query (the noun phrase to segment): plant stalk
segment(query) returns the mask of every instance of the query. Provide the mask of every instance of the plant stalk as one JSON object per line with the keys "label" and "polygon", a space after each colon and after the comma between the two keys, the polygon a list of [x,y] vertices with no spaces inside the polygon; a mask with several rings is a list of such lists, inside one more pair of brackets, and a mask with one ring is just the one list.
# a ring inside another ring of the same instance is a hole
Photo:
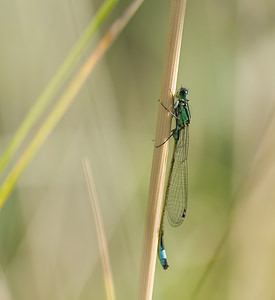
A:
{"label": "plant stalk", "polygon": [[[149,190],[145,226],[142,255],[140,270],[138,292],[137,300],[148,300],[152,298],[153,287],[157,250],[158,236],[160,225],[165,179],[169,142],[165,142],[161,147],[155,148],[164,142],[170,134],[172,115],[159,104],[156,132],[150,183]],[[171,107],[176,87],[180,53],[185,12],[186,4],[186,0],[172,0],[171,3],[170,17],[167,42],[160,98],[160,102],[167,108]]]}

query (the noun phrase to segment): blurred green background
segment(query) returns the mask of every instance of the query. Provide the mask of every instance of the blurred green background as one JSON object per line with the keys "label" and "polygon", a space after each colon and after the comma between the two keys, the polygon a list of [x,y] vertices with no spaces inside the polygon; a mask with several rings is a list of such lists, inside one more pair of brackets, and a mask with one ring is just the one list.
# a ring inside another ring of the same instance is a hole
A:
{"label": "blurred green background", "polygon": [[[95,225],[81,164],[81,160],[85,155],[90,159],[108,241],[117,299],[136,299],[149,180],[153,150],[156,120],[166,42],[170,2],[147,0],[141,7],[92,74],[73,105],[23,174],[0,214],[0,300],[51,299],[105,299],[105,294]],[[190,130],[189,167],[189,204],[187,218],[183,226],[175,229],[166,224],[166,247],[170,268],[164,272],[157,260],[153,299],[275,299],[275,187],[275,121],[274,114],[275,78],[275,2],[271,0],[257,1],[238,1],[188,1],[178,79],[178,86],[188,87],[192,118]],[[100,0],[68,1],[16,1],[0,0],[0,154],[2,154],[25,116],[56,71],[101,4]],[[85,54],[90,53],[113,21],[123,12],[129,1],[121,1]]]}

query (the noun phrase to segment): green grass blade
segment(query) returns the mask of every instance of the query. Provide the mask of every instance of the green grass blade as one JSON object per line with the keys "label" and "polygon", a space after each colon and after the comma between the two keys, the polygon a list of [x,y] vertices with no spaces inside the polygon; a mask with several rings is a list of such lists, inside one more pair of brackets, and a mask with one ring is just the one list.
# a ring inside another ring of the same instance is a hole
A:
{"label": "green grass blade", "polygon": [[50,104],[58,90],[70,74],[78,59],[83,52],[98,28],[106,18],[114,7],[118,0],[107,0],[101,7],[92,21],[91,21],[86,30],[83,34],[79,39],[68,55],[63,63],[54,76],[51,81],[42,93],[35,103],[32,108],[23,121],[3,155],[0,162],[0,174],[2,172],[20,146],[32,127],[41,115],[46,107]]}
{"label": "green grass blade", "polygon": [[2,207],[17,181],[29,163],[58,123],[70,106],[91,72],[96,64],[103,56],[135,13],[143,1],[144,0],[136,0],[128,7],[121,17],[116,20],[97,46],[95,50],[74,77],[63,94],[57,102],[57,103],[39,129],[34,137],[18,160],[15,166],[5,179],[0,190],[0,208]]}

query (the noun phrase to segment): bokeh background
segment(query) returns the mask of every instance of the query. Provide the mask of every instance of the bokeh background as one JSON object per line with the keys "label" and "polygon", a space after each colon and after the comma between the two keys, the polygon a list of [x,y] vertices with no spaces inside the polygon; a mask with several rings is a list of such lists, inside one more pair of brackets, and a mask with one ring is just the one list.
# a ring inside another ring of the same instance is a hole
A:
{"label": "bokeh background", "polygon": [[[112,266],[117,299],[136,299],[140,260],[157,112],[166,42],[170,2],[146,0],[92,74],[73,105],[23,174],[0,214],[0,300],[48,299],[63,300],[106,299],[94,220],[80,160],[86,155],[90,160],[106,233]],[[182,85],[188,88],[192,115],[189,155],[189,203],[187,219],[181,227],[175,229],[166,224],[166,246],[170,268],[164,272],[157,260],[153,299],[266,299],[275,299],[275,125],[274,110],[275,88],[275,2],[271,0],[255,1],[188,0],[178,80],[178,88]],[[18,1],[0,0],[0,154],[2,154],[25,116],[56,71],[101,4],[100,0]],[[120,2],[79,63],[90,53],[111,24],[123,11],[130,1]]]}

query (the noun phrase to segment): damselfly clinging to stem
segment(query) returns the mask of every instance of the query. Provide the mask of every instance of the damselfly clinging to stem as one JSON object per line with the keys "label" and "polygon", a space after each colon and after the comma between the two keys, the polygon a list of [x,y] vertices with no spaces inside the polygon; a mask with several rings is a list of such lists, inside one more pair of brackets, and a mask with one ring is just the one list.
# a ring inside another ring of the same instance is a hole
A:
{"label": "damselfly clinging to stem", "polygon": [[176,126],[172,131],[171,136],[162,144],[156,147],[159,147],[165,143],[172,135],[174,139],[174,147],[167,185],[160,226],[158,244],[158,255],[162,266],[165,270],[169,267],[167,262],[166,253],[163,240],[164,234],[164,229],[163,225],[165,212],[167,212],[169,223],[174,227],[178,226],[183,222],[186,215],[188,194],[188,185],[187,162],[189,139],[189,126],[191,118],[187,96],[189,91],[185,88],[180,88],[175,94],[173,106],[174,111],[172,112],[162,105],[167,110],[172,114],[176,121]]}

